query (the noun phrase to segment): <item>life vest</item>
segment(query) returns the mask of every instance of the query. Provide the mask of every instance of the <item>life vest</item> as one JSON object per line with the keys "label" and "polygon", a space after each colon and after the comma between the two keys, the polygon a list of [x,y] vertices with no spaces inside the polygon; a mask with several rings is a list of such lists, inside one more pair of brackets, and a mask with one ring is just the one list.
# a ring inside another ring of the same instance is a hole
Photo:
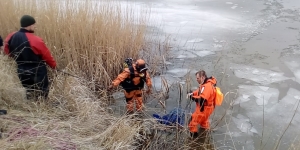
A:
{"label": "life vest", "polygon": [[[206,105],[216,105],[220,106],[222,104],[223,100],[223,93],[222,93],[220,88],[216,86],[216,81],[214,77],[210,77],[205,80],[203,85],[199,85],[201,86],[196,90],[193,93],[193,98],[198,99],[202,98],[201,97],[207,100]],[[207,85],[210,84],[212,85]],[[205,91],[202,91],[203,90]]]}
{"label": "life vest", "polygon": [[[134,71],[134,67],[133,66],[129,66],[128,68],[130,71],[130,76],[127,78],[122,82],[120,84],[123,88],[125,90],[128,92],[129,92],[133,90],[139,90],[143,88],[144,88],[144,86],[146,79],[146,74],[144,74],[142,78],[140,75],[136,75]],[[139,84],[135,85],[133,79],[136,78],[140,78]]]}
{"label": "life vest", "polygon": [[215,89],[216,89],[215,93],[216,93],[214,101],[215,105],[221,106],[220,105],[222,104],[223,100],[223,93],[222,93],[220,88],[216,86]]}

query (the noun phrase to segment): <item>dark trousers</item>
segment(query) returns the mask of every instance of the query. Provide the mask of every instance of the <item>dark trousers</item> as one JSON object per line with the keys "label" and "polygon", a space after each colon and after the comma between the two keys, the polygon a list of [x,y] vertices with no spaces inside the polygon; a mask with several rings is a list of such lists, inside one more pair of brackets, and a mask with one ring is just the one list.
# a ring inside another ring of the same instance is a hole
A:
{"label": "dark trousers", "polygon": [[18,75],[21,82],[24,88],[25,87],[26,88],[27,98],[28,99],[29,99],[33,96],[35,98],[39,97],[37,96],[42,96],[46,99],[48,96],[49,90],[48,85],[49,87],[49,82],[47,74],[47,69],[45,65],[41,65],[43,66],[19,66],[18,69]]}

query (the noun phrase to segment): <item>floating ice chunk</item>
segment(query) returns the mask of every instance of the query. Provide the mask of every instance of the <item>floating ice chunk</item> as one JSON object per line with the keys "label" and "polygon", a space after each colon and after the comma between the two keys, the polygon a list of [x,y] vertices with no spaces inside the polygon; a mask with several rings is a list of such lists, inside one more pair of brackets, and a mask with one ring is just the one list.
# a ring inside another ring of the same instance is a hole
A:
{"label": "floating ice chunk", "polygon": [[216,48],[222,48],[223,46],[219,44],[213,44],[213,47]]}
{"label": "floating ice chunk", "polygon": [[298,70],[294,72],[294,74],[298,83],[300,83],[300,70]]}
{"label": "floating ice chunk", "polygon": [[258,87],[264,91],[267,91],[269,88],[270,87],[260,86]]}
{"label": "floating ice chunk", "polygon": [[258,91],[254,93],[255,98],[256,96],[256,101],[257,105],[267,105],[269,100],[272,96],[272,93],[268,93],[260,91]]}
{"label": "floating ice chunk", "polygon": [[230,5],[234,4],[231,2],[226,2],[226,4]]}
{"label": "floating ice chunk", "polygon": [[180,55],[175,58],[181,59],[182,58],[186,58],[188,56],[184,55]]}
{"label": "floating ice chunk", "polygon": [[234,122],[239,130],[244,133],[248,133],[248,134],[252,135],[251,131],[250,131],[252,128],[252,126],[249,119],[241,115],[238,116],[239,118],[232,117],[233,122]]}
{"label": "floating ice chunk", "polygon": [[179,53],[178,51],[178,56],[175,58],[181,59],[192,58],[199,57],[193,53],[189,51],[180,51]]}
{"label": "floating ice chunk", "polygon": [[235,9],[239,6],[236,5],[234,6],[232,6],[231,9]]}
{"label": "floating ice chunk", "polygon": [[286,61],[285,63],[288,68],[292,71],[295,77],[297,82],[300,83],[300,63],[299,65],[300,61],[296,62],[295,60],[291,61]]}
{"label": "floating ice chunk", "polygon": [[250,131],[250,132],[258,134],[258,131],[254,128],[252,127]]}
{"label": "floating ice chunk", "polygon": [[193,39],[186,42],[190,43],[197,43],[205,41],[204,40],[200,38],[201,39]]}
{"label": "floating ice chunk", "polygon": [[[286,124],[289,124],[290,119],[293,115],[295,112],[295,110],[299,101],[299,99],[297,99],[299,95],[300,91],[296,90],[297,89],[290,88],[286,96],[273,106],[271,107],[267,107],[265,108],[265,112],[266,118],[269,118],[268,121],[269,122],[276,127],[277,126],[286,126]],[[293,123],[294,121],[298,122],[300,121],[300,117],[296,117],[293,119]]]}
{"label": "floating ice chunk", "polygon": [[244,95],[238,97],[234,102],[233,105],[235,105],[249,101],[250,101],[250,97],[249,99],[250,95],[246,95],[242,94]]}
{"label": "floating ice chunk", "polygon": [[209,55],[216,54],[214,52],[210,51],[194,51],[193,53],[197,54],[196,55],[200,57],[204,57]]}
{"label": "floating ice chunk", "polygon": [[299,65],[296,61],[286,61],[285,64],[292,70],[296,68],[299,68],[300,67],[300,63]]}
{"label": "floating ice chunk", "polygon": [[216,43],[220,42],[215,38],[213,38],[213,41]]}
{"label": "floating ice chunk", "polygon": [[243,97],[245,99],[249,99],[250,95],[243,94],[242,98]]}
{"label": "floating ice chunk", "polygon": [[235,64],[233,64],[232,67],[230,67],[234,72],[234,73],[237,77],[242,78],[248,79],[261,84],[263,85],[267,85],[272,83],[281,81],[289,79],[283,75],[285,73],[277,72],[273,71],[259,68],[255,68],[250,66]]}
{"label": "floating ice chunk", "polygon": [[177,69],[172,69],[167,71],[167,73],[173,74],[175,77],[182,77],[186,75],[190,70],[189,69],[175,68]]}
{"label": "floating ice chunk", "polygon": [[270,100],[277,101],[278,99],[279,94],[279,90],[277,89],[267,87],[263,86],[258,86],[244,85],[240,85],[239,88],[239,92],[238,90],[239,97],[235,100],[235,104],[240,103],[241,103],[249,101],[251,96],[254,96],[256,101],[256,104],[259,105],[267,105],[269,101]]}

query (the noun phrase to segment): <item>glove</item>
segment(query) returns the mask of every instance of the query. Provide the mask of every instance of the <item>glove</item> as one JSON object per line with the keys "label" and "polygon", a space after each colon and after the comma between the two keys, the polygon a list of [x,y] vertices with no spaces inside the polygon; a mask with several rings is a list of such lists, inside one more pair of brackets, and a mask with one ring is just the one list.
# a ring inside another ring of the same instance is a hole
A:
{"label": "glove", "polygon": [[188,93],[186,97],[186,99],[192,99],[192,97],[193,93]]}

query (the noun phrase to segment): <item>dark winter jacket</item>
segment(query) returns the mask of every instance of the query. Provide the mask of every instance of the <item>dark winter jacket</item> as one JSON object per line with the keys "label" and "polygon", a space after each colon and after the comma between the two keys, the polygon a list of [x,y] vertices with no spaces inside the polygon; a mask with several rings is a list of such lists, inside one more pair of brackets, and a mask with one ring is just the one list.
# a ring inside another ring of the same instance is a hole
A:
{"label": "dark winter jacket", "polygon": [[46,46],[43,40],[39,37],[33,34],[34,33],[24,29],[20,29],[18,32],[14,32],[8,35],[6,39],[5,40],[5,46],[4,50],[6,54],[7,54],[15,59],[19,69],[21,68],[24,69],[30,69],[35,68],[42,65],[43,63],[45,66],[45,61],[52,69],[56,68],[56,63],[49,50]]}
{"label": "dark winter jacket", "polygon": [[3,40],[0,35],[0,47],[4,46],[3,45]]}

